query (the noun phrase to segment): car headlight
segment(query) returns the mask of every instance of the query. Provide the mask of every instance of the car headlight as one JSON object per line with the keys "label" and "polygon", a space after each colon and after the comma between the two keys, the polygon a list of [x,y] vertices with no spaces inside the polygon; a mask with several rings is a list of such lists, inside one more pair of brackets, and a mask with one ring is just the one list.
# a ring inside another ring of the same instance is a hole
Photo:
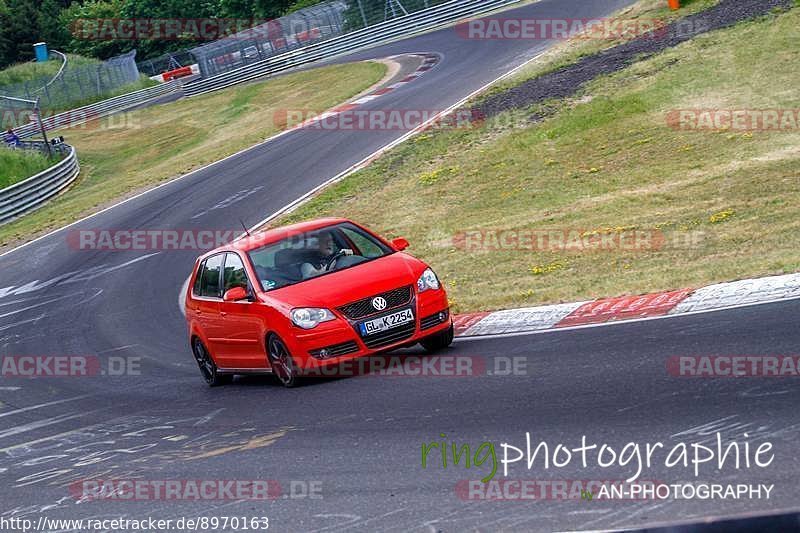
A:
{"label": "car headlight", "polygon": [[440,286],[439,281],[432,269],[427,268],[420,277],[417,282],[418,292],[423,292],[429,289],[438,290]]}
{"label": "car headlight", "polygon": [[321,308],[299,308],[291,311],[291,321],[297,326],[304,329],[314,329],[318,324],[335,319],[335,317],[332,312],[327,309]]}

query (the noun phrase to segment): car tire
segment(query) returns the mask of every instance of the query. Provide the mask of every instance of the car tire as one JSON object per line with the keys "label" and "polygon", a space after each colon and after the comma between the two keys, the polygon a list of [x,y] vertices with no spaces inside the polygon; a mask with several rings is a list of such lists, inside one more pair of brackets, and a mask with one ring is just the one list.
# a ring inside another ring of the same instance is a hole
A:
{"label": "car tire", "polygon": [[220,374],[217,366],[208,350],[199,338],[195,338],[192,345],[192,349],[196,362],[197,362],[204,380],[209,386],[214,387],[230,383],[234,376],[227,374]]}
{"label": "car tire", "polygon": [[440,332],[434,334],[422,339],[420,343],[428,353],[434,353],[446,348],[452,344],[454,337],[454,326],[451,324],[449,328]]}
{"label": "car tire", "polygon": [[270,364],[273,374],[284,387],[289,388],[296,387],[299,383],[299,371],[288,349],[283,341],[276,334],[270,334],[267,339],[267,352]]}

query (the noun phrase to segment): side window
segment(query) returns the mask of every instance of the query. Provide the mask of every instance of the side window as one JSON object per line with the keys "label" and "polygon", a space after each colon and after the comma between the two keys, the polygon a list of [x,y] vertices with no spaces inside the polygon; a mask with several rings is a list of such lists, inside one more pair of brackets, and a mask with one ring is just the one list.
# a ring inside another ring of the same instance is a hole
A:
{"label": "side window", "polygon": [[342,228],[342,231],[351,242],[360,249],[355,252],[360,254],[361,256],[369,258],[376,258],[384,255],[385,251],[380,248],[375,242],[365,237],[362,233],[354,231],[349,228]]}
{"label": "side window", "polygon": [[238,254],[232,253],[227,253],[226,255],[224,271],[224,288],[223,293],[234,287],[240,287],[247,288],[247,278],[244,266],[242,261]]}
{"label": "side window", "polygon": [[218,298],[222,298],[220,283],[220,274],[222,266],[223,254],[218,254],[207,259],[202,271],[202,279],[200,289],[200,296],[207,297]]}
{"label": "side window", "polygon": [[192,294],[195,296],[201,296],[201,286],[203,278],[203,273],[205,266],[205,260],[198,266],[198,271],[193,287]]}

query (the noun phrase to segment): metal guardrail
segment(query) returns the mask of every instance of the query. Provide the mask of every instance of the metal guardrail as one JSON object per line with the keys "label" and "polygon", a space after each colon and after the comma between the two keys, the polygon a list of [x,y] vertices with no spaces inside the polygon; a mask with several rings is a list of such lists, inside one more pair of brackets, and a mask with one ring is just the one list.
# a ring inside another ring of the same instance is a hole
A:
{"label": "metal guardrail", "polygon": [[[45,129],[49,131],[60,127],[77,125],[109,115],[141,104],[162,96],[178,91],[182,85],[181,81],[176,80],[170,82],[114,97],[86,106],[48,117],[42,119]],[[30,137],[39,133],[38,129],[34,122],[15,129],[15,133],[21,138]]]}
{"label": "metal guardrail", "polygon": [[310,45],[251,64],[216,76],[195,81],[185,85],[183,91],[186,96],[192,96],[225,88],[233,85],[294,68],[322,59],[330,59],[342,54],[370,47],[434,28],[440,25],[455,21],[497,8],[519,2],[521,0],[452,0],[452,1],[419,11],[318,43]]}
{"label": "metal guardrail", "polygon": [[80,169],[75,150],[72,146],[61,144],[61,149],[66,151],[67,155],[59,162],[53,166],[23,181],[0,190],[0,225],[7,223],[22,215],[39,208],[71,184],[79,174]]}

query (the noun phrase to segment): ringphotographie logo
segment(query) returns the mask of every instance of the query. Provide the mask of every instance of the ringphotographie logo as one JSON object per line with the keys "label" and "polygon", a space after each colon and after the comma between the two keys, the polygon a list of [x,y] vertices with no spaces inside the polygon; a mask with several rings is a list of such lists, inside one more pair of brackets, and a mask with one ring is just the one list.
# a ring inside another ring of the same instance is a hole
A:
{"label": "ringphotographie logo", "polygon": [[708,470],[739,469],[766,469],[774,462],[775,453],[772,441],[753,442],[745,431],[742,440],[724,439],[719,431],[701,442],[631,442],[618,446],[605,442],[589,441],[586,435],[580,436],[580,443],[550,443],[543,440],[534,443],[531,432],[526,432],[523,440],[515,445],[503,441],[497,445],[491,440],[477,443],[462,443],[448,438],[445,433],[439,433],[439,439],[421,443],[421,469],[457,467],[466,471],[477,470],[484,474],[480,479],[485,484],[499,475],[508,480],[512,464],[531,472],[535,467],[546,471],[575,466],[585,469],[618,467],[628,469],[633,472],[624,482],[629,483],[641,480],[644,473],[655,466],[692,474],[696,478]]}

